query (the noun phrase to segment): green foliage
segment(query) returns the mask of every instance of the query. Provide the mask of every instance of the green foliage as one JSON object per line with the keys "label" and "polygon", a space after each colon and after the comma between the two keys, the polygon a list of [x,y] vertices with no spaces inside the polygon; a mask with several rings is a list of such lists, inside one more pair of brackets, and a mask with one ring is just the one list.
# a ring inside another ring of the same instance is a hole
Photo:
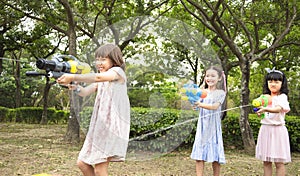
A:
{"label": "green foliage", "polygon": [[[38,107],[24,107],[12,109],[7,108],[3,107],[0,107],[0,122],[8,122],[25,123],[36,124],[40,123],[42,117],[43,109],[44,108]],[[69,115],[69,113],[65,111],[59,110],[57,110],[53,108],[49,108],[47,109],[47,113],[48,123],[49,123],[59,124],[66,123]]]}
{"label": "green foliage", "polygon": [[16,108],[15,110],[16,114],[16,118],[12,121],[18,122],[31,123],[39,123],[41,119],[42,115],[42,110],[41,108],[31,107],[23,107],[19,108]]}
{"label": "green foliage", "polygon": [[164,108],[176,108],[179,106],[179,102],[180,98],[177,92],[177,85],[174,81],[170,81],[170,76],[161,72],[146,67],[131,65],[127,69],[127,74],[130,75],[128,82],[130,83],[128,87],[128,94],[130,101],[131,106],[136,107],[143,107]]}
{"label": "green foliage", "polygon": [[242,140],[241,133],[239,125],[239,119],[237,118],[239,114],[235,114],[237,115],[235,116],[231,113],[227,112],[227,115],[222,122],[223,140],[224,145],[229,147],[233,146],[238,148],[242,148]]}
{"label": "green foliage", "polygon": [[[274,66],[278,69],[286,71],[290,84],[291,93],[289,94],[291,110],[290,114],[298,115],[299,93],[298,89],[299,67],[298,63],[299,57],[299,47],[295,45],[299,42],[299,17],[289,30],[291,32],[273,49],[263,58],[259,58],[259,67],[251,67],[250,86],[242,88],[240,86],[241,77],[240,68],[235,68],[237,59],[229,50],[228,46],[221,39],[215,32],[208,27],[202,27],[210,21],[205,20],[201,21],[188,13],[180,2],[176,1],[127,1],[122,0],[117,2],[103,1],[95,2],[79,1],[69,2],[75,15],[76,26],[75,30],[79,37],[86,38],[93,38],[106,26],[130,17],[142,15],[153,15],[159,18],[160,14],[179,19],[186,20],[186,23],[197,27],[211,41],[215,43],[213,46],[218,53],[220,59],[224,59],[229,72],[229,107],[240,106],[240,89],[250,89],[250,100],[258,96],[262,86],[260,81],[264,74],[263,68],[267,66],[272,68]],[[67,46],[65,36],[69,27],[66,21],[66,10],[59,1],[40,1],[36,2],[25,0],[18,2],[7,0],[0,5],[4,10],[0,12],[1,16],[5,19],[3,33],[0,37],[3,46],[2,50],[6,52],[4,56],[10,58],[13,53],[20,53],[20,60],[25,58],[28,62],[30,56],[41,57],[55,52],[56,45]],[[298,1],[280,1],[226,2],[226,8],[221,4],[218,12],[208,10],[210,6],[215,8],[216,1],[199,1],[199,7],[202,7],[204,16],[206,10],[209,17],[213,12],[222,16],[216,18],[231,39],[237,39],[230,44],[236,44],[245,56],[250,55],[257,56],[264,49],[274,42],[273,38],[278,38],[287,25],[288,20],[284,17],[292,16],[292,6]],[[164,73],[169,68],[168,73],[172,71],[177,72],[176,67],[180,66],[181,61],[164,64],[163,61],[172,61],[173,56],[183,59],[183,53],[176,53],[176,42],[168,42],[168,38],[163,42],[157,42],[154,36],[143,37],[139,36],[131,36],[129,41],[126,34],[126,41],[122,43],[122,36],[129,31],[136,31],[132,28],[127,30],[124,28],[121,33],[116,32],[114,38],[117,43],[122,45],[123,53],[141,53],[145,58],[149,58],[148,64],[157,63],[153,68],[161,65],[162,69],[155,72]],[[142,84],[131,87],[129,94],[132,105],[143,107],[161,107],[176,108],[177,95],[172,83],[153,79],[154,74],[148,74],[144,79],[143,75],[130,75],[128,83],[135,81]],[[0,80],[0,106],[12,108],[16,106],[15,99],[16,82],[14,76],[15,72],[10,63],[4,62]],[[45,80],[33,81],[23,77],[26,70],[22,65],[21,72],[21,79],[22,106],[40,106],[42,102],[43,86]],[[6,117],[12,121],[20,120],[19,113],[27,113],[17,109],[10,109],[9,111],[1,110]],[[62,98],[56,96],[61,90],[57,88],[56,91],[50,91],[49,107],[56,106]],[[167,57],[159,53],[153,57],[148,57],[147,53],[152,53],[161,43],[169,53]],[[229,125],[234,129],[234,133],[239,133],[239,126],[236,120],[232,119],[235,123],[230,121]],[[90,47],[91,42],[82,43],[78,37],[80,48]],[[186,3],[188,9],[192,12],[196,12],[195,6]],[[259,122],[249,120],[249,124],[259,127]],[[248,36],[252,38],[255,45],[251,49]],[[154,80],[164,84],[156,87]],[[176,34],[177,38],[186,39],[182,35]],[[59,108],[63,109],[68,105],[62,104]],[[135,44],[134,46],[126,45],[126,42]],[[26,17],[22,10],[31,16]],[[249,119],[257,119],[250,115]],[[242,140],[230,139],[234,142]],[[40,20],[29,20],[29,18],[38,19]],[[168,22],[167,26],[174,26]],[[300,2],[296,3],[298,9]],[[133,57],[134,62],[139,61]],[[258,132],[253,130],[254,135]],[[174,47],[167,47],[169,44]],[[135,26],[133,22],[130,26]],[[81,55],[85,54],[83,50]],[[55,117],[51,115],[50,119]]]}
{"label": "green foliage", "polygon": [[4,107],[0,107],[0,122],[7,121],[5,120],[8,115],[9,111],[9,108]]}
{"label": "green foliage", "polygon": [[[194,111],[182,111],[174,109],[154,108],[143,108],[135,107],[131,109],[131,115],[130,138],[135,140],[139,142],[130,142],[129,147],[129,151],[138,151],[165,152],[169,149],[174,149],[180,146],[187,146],[193,143],[196,126],[196,120],[198,116],[198,112]],[[92,113],[93,109],[92,107],[86,107],[80,114],[80,125],[82,130],[87,131]],[[146,141],[147,145],[143,142],[139,141]]]}
{"label": "green foliage", "polygon": [[84,107],[82,111],[80,112],[79,119],[80,128],[85,132],[87,132],[89,128],[91,116],[92,116],[93,108],[94,107]]}
{"label": "green foliage", "polygon": [[[178,149],[191,146],[194,141],[198,116],[198,111],[155,108],[145,108],[133,107],[131,110],[131,115],[130,138],[135,140],[133,141],[148,141],[147,146],[143,143],[131,143],[130,149],[145,151],[160,152],[165,152],[170,146]],[[0,107],[0,122],[36,123],[40,122],[42,115],[42,107],[27,107],[11,109],[3,107]],[[243,145],[239,123],[239,114],[237,113],[228,112],[226,118],[222,121],[223,139],[225,148],[235,148],[242,149]],[[286,126],[288,130],[290,139],[291,151],[300,151],[300,119],[296,116],[286,116]],[[67,118],[70,116],[68,112],[61,110],[56,110],[53,108],[49,108],[47,113],[48,115],[48,123],[61,124],[67,123]],[[90,123],[90,119],[93,111],[93,107],[86,107],[80,114],[80,125],[81,129],[87,132]],[[261,125],[260,120],[256,114],[249,114],[249,121],[255,141],[256,142],[259,130]]]}
{"label": "green foliage", "polygon": [[173,109],[141,108],[132,108],[131,113],[131,118],[130,137],[134,142],[129,142],[129,152],[136,151],[163,152],[167,152],[171,150],[189,145],[193,143],[196,126],[196,120],[199,114],[195,111],[182,111]]}
{"label": "green foliage", "polygon": [[15,96],[14,98],[16,86],[14,80],[13,76],[11,76],[5,73],[2,74],[4,75],[0,77],[0,88],[1,92],[0,97],[0,106],[11,107],[9,108],[15,107]]}
{"label": "green foliage", "polygon": [[48,108],[48,109],[47,113],[48,123],[53,124],[63,124],[67,123],[69,116],[70,115],[68,111],[61,110],[57,110],[53,108]]}
{"label": "green foliage", "polygon": [[299,117],[295,116],[286,116],[286,126],[288,130],[289,134],[291,149],[293,151],[300,151],[300,121]]}

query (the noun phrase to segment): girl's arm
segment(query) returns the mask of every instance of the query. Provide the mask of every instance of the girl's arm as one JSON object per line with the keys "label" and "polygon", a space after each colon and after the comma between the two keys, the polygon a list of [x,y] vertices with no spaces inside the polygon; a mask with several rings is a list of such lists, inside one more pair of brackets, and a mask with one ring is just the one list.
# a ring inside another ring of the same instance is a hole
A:
{"label": "girl's arm", "polygon": [[78,93],[77,94],[82,97],[87,96],[93,93],[97,90],[97,84],[94,83],[87,86],[88,87],[83,87],[79,85],[77,85],[71,84],[69,87],[70,90],[76,90]]}
{"label": "girl's arm", "polygon": [[259,114],[266,112],[274,113],[278,113],[282,111],[280,110],[284,109],[280,106],[278,105],[274,107],[260,107],[260,109],[256,112]]}
{"label": "girl's arm", "polygon": [[96,73],[80,74],[65,74],[58,78],[57,81],[60,84],[68,84],[74,81],[81,82],[90,83],[99,82],[103,82],[117,80],[121,79],[121,78],[116,72],[112,70],[108,70],[108,71],[100,73]]}
{"label": "girl's arm", "polygon": [[194,104],[198,107],[199,107],[210,110],[214,110],[218,109],[218,107],[222,104],[220,102],[212,103],[214,104],[209,104],[198,102],[197,102]]}

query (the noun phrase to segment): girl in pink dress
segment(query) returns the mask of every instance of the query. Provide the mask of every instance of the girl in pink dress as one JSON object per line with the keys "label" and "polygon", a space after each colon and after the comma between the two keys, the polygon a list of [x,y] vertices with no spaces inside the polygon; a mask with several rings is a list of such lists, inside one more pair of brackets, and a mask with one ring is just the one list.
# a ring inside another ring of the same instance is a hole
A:
{"label": "girl in pink dress", "polygon": [[291,162],[290,148],[289,137],[287,129],[285,125],[285,115],[290,109],[287,94],[288,96],[288,91],[287,80],[284,74],[280,71],[273,69],[266,69],[268,72],[265,78],[265,81],[263,89],[263,93],[271,95],[272,99],[272,104],[266,107],[261,107],[257,112],[258,116],[261,116],[264,112],[264,117],[261,121],[261,125],[258,136],[256,148],[256,158],[263,161],[264,171],[264,176],[272,176],[272,162],[274,162],[276,167],[276,175],[281,176],[285,175],[285,167],[284,163]]}
{"label": "girl in pink dress", "polygon": [[97,92],[92,116],[88,132],[78,158],[77,164],[84,176],[108,176],[108,168],[109,162],[116,161],[124,161],[128,145],[130,126],[130,106],[127,91],[127,84],[125,72],[124,73],[125,64],[122,58],[122,52],[118,46],[111,44],[107,44],[97,49],[95,54],[97,70],[101,73],[81,74],[65,74],[57,80],[58,83],[63,84],[68,84],[73,81],[80,82],[93,83],[84,88],[80,86],[69,86],[71,89],[75,89],[80,96],[86,96],[94,92]]}

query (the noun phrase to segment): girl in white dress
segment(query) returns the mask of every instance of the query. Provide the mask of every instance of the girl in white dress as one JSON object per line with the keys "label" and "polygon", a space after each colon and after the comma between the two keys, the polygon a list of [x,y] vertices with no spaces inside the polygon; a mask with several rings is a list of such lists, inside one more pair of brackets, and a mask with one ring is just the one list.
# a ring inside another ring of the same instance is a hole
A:
{"label": "girl in white dress", "polygon": [[58,83],[63,84],[68,84],[74,81],[79,82],[93,83],[84,88],[80,86],[75,87],[70,86],[77,91],[79,96],[86,96],[94,92],[97,92],[92,116],[88,132],[78,158],[77,164],[84,176],[108,176],[108,168],[109,162],[116,161],[124,161],[128,145],[130,128],[130,106],[127,91],[127,82],[125,72],[124,73],[125,65],[122,56],[122,52],[118,46],[111,44],[107,44],[97,49],[95,53],[96,63],[97,70],[101,73],[81,74],[65,74],[57,80]]}

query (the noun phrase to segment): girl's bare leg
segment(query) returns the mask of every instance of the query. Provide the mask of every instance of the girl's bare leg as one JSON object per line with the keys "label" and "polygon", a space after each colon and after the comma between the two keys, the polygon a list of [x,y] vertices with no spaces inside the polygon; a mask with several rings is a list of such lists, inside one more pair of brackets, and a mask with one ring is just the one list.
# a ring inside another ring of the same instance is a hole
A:
{"label": "girl's bare leg", "polygon": [[276,176],[285,176],[285,167],[284,163],[275,162],[276,170]]}
{"label": "girl's bare leg", "polygon": [[95,176],[108,176],[108,171],[109,161],[101,163],[95,165]]}
{"label": "girl's bare leg", "polygon": [[265,161],[263,162],[264,168],[264,176],[272,176],[272,162],[269,162]]}
{"label": "girl's bare leg", "polygon": [[221,166],[218,162],[214,162],[212,163],[213,171],[213,175],[215,176],[219,176],[220,174]]}
{"label": "girl's bare leg", "polygon": [[79,160],[77,161],[77,165],[83,174],[85,176],[95,176],[94,167],[90,165]]}
{"label": "girl's bare leg", "polygon": [[204,174],[204,161],[202,160],[196,160],[196,175],[199,176],[203,176]]}

